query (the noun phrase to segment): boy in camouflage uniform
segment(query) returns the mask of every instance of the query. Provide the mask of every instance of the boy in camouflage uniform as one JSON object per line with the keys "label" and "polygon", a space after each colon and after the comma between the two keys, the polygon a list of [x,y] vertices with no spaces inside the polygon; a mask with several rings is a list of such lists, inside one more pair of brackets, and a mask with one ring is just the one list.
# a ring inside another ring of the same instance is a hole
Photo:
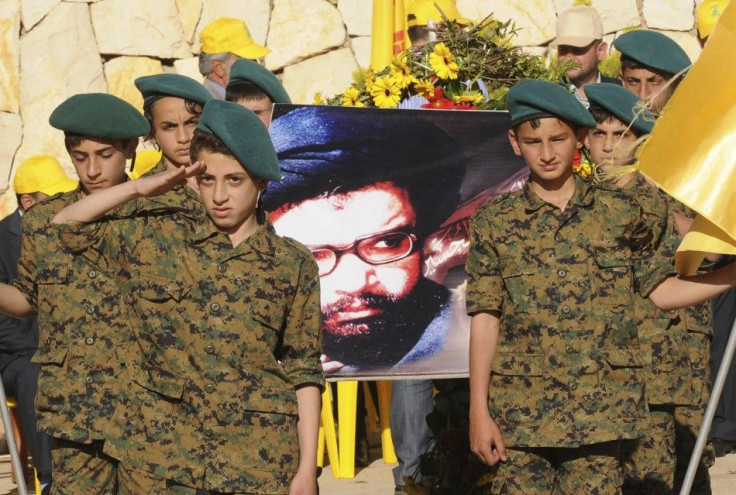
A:
{"label": "boy in camouflage uniform", "polygon": [[523,190],[498,197],[481,207],[472,219],[470,250],[466,266],[468,274],[467,310],[472,317],[470,343],[470,441],[473,452],[488,465],[500,464],[490,492],[535,494],[564,493],[619,494],[623,483],[620,461],[621,440],[635,439],[649,426],[633,306],[634,288],[661,308],[667,310],[705,300],[728,288],[736,278],[736,265],[699,277],[681,279],[669,277],[671,266],[656,253],[665,246],[655,234],[662,231],[668,215],[663,201],[654,227],[633,198],[612,186],[595,186],[574,176],[572,166],[574,153],[595,121],[565,88],[543,81],[523,81],[512,88],[507,97],[512,127],[509,136],[513,149],[530,167],[530,181]]}
{"label": "boy in camouflage uniform", "polygon": [[[121,461],[131,493],[229,493],[316,493],[316,443],[323,377],[320,361],[320,312],[318,271],[310,252],[295,241],[276,235],[258,199],[268,180],[280,180],[278,161],[266,129],[253,113],[235,104],[214,100],[206,104],[192,143],[192,157],[203,161],[112,189],[104,196],[82,200],[57,216],[54,222],[91,222],[123,203],[118,218],[110,216],[88,225],[66,224],[62,228],[67,243],[86,257],[117,265],[115,277],[122,286],[131,314],[137,360],[129,369],[131,383],[126,402],[116,410],[106,451]],[[168,189],[204,167],[208,169],[198,177],[201,198],[209,219],[182,207],[180,188]]]}
{"label": "boy in camouflage uniform", "polygon": [[53,494],[115,494],[117,487],[117,462],[102,452],[103,440],[120,393],[120,379],[125,359],[119,352],[126,347],[127,330],[117,286],[109,277],[107,272],[64,249],[51,220],[59,211],[83,197],[124,182],[126,159],[134,157],[138,138],[150,132],[148,124],[134,107],[113,96],[104,94],[82,94],[70,97],[54,110],[50,118],[51,125],[65,132],[65,144],[80,180],[79,187],[74,191],[56,195],[30,208],[22,220],[23,241],[18,277],[11,286],[0,287],[3,312],[11,312],[19,316],[38,314],[40,329],[39,347],[33,359],[41,365],[35,405],[38,417],[38,428],[52,436]]}
{"label": "boy in camouflage uniform", "polygon": [[[651,427],[643,438],[630,446],[624,458],[625,492],[646,494],[671,493],[682,482],[709,396],[708,354],[710,347],[711,314],[709,303],[704,303],[677,311],[662,312],[647,299],[635,297],[639,337],[645,362],[645,378],[649,408],[652,417]],[[590,86],[591,114],[598,124],[585,138],[593,160],[604,174],[615,173],[612,178],[616,185],[636,197],[647,216],[656,214],[658,204],[665,200],[670,210],[666,235],[675,236],[672,245],[678,245],[694,215],[681,203],[658,189],[637,172],[622,173],[619,168],[634,164],[638,138],[649,133],[654,125],[654,115],[642,108],[641,101],[634,94],[616,85],[596,84]],[[699,468],[694,493],[710,493],[710,482],[707,469],[712,463],[712,449],[708,449]],[[661,252],[669,262],[674,263],[674,252]],[[676,480],[676,466],[682,474]]]}

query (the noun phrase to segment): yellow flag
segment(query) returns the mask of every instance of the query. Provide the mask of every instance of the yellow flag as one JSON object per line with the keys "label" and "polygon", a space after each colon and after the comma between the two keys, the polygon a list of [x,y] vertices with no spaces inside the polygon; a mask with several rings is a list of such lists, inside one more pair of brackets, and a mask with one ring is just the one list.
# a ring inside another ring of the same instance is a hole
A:
{"label": "yellow flag", "polygon": [[371,68],[378,72],[390,64],[393,55],[407,48],[406,27],[406,18],[404,0],[373,0],[371,47]]}
{"label": "yellow flag", "polygon": [[676,257],[678,272],[691,271],[698,257],[707,252],[733,253],[736,249],[736,118],[736,95],[733,84],[736,79],[736,57],[733,52],[736,45],[736,2],[731,2],[724,11],[700,56],[671,98],[639,155],[639,169],[653,180],[665,191],[700,214],[704,218],[695,222],[680,248]]}

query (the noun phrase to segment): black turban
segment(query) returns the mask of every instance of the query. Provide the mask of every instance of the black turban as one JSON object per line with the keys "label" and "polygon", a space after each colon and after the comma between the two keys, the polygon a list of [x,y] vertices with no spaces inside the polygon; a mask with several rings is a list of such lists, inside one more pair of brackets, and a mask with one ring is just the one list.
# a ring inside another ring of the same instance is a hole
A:
{"label": "black turban", "polygon": [[263,203],[267,211],[272,211],[285,204],[295,204],[328,193],[346,193],[375,183],[388,182],[406,190],[417,214],[417,231],[421,235],[431,232],[453,213],[460,199],[460,188],[465,175],[465,158],[458,142],[439,127],[412,111],[388,111],[380,109],[359,109],[342,107],[311,106],[298,108],[272,121],[270,131],[279,161],[282,177],[281,183],[272,182],[263,196]]}

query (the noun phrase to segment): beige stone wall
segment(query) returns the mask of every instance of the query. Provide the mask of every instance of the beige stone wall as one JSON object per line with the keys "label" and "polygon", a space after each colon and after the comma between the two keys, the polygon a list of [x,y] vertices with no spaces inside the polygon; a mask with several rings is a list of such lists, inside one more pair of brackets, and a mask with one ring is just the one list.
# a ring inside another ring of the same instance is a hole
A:
{"label": "beige stone wall", "polygon": [[[110,92],[140,107],[141,100],[132,80],[141,75],[164,72],[178,72],[200,80],[196,57],[200,50],[198,36],[203,27],[220,16],[237,17],[245,20],[255,40],[268,46],[272,51],[265,59],[266,66],[281,76],[285,87],[296,103],[312,103],[316,90],[328,95],[342,92],[352,80],[354,69],[369,64],[372,0],[0,0],[0,218],[15,209],[15,199],[9,187],[16,165],[33,154],[43,153],[57,156],[72,175],[73,169],[64,150],[61,133],[48,125],[48,117],[53,108],[69,96],[82,92]],[[608,41],[627,27],[639,26],[660,30],[674,38],[695,59],[700,51],[694,29],[694,11],[699,0],[593,0],[593,5],[600,11]],[[501,20],[513,19],[519,29],[515,43],[544,54],[546,45],[554,36],[556,14],[572,6],[572,0],[456,0],[462,16],[478,21],[492,12]]]}

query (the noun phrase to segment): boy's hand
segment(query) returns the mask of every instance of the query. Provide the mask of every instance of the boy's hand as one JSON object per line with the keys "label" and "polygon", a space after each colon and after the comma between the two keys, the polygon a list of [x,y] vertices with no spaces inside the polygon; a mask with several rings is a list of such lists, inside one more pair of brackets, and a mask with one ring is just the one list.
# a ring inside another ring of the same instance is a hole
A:
{"label": "boy's hand", "polygon": [[148,197],[152,197],[160,195],[168,191],[177,185],[185,185],[187,178],[200,174],[206,169],[204,162],[198,161],[188,166],[167,170],[151,176],[140,178],[134,181],[136,188],[136,192],[139,196]]}
{"label": "boy's hand", "polygon": [[311,466],[303,468],[301,465],[291,482],[289,489],[289,495],[317,495],[317,470],[316,466]]}
{"label": "boy's hand", "polygon": [[507,460],[504,444],[500,430],[494,421],[487,412],[474,414],[471,411],[469,428],[470,436],[470,446],[473,453],[484,463],[489,466],[493,466],[499,462]]}

